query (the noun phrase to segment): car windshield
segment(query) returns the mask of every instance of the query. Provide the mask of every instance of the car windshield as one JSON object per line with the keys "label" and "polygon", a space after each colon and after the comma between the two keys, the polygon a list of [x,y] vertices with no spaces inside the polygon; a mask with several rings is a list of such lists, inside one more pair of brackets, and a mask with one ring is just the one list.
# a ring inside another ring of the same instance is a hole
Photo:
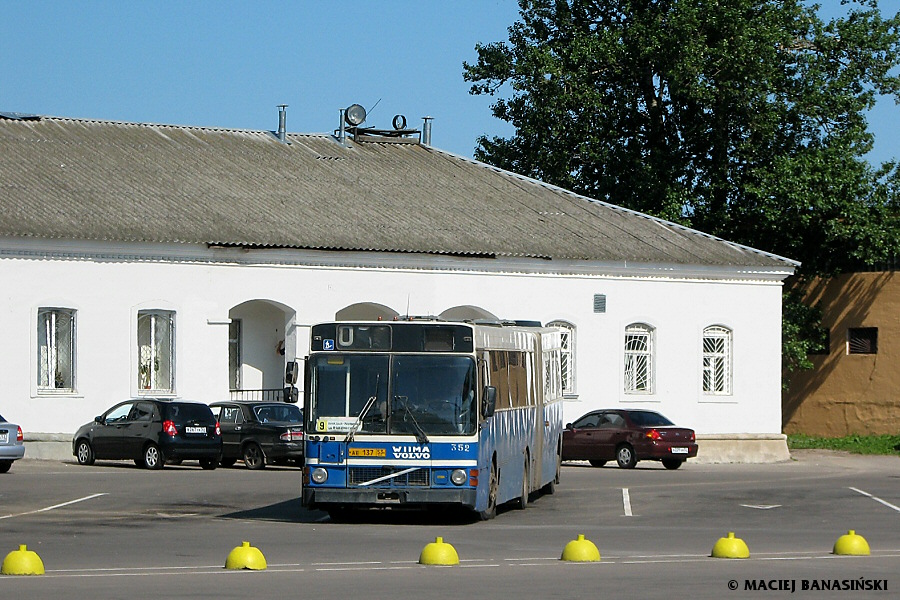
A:
{"label": "car windshield", "polygon": [[674,425],[671,421],[659,414],[651,411],[632,411],[628,413],[631,420],[637,427],[649,427],[670,426]]}
{"label": "car windshield", "polygon": [[[358,427],[361,433],[381,433],[410,434],[420,437],[435,434],[472,434],[477,424],[475,399],[476,379],[474,362],[470,357],[445,355],[381,355],[345,354],[317,356],[311,359],[312,376],[311,385],[310,420],[314,429],[321,432],[350,432]],[[371,405],[360,420],[360,414],[371,399]]]}
{"label": "car windshield", "polygon": [[168,403],[163,405],[163,411],[166,419],[170,419],[177,424],[181,424],[195,421],[200,424],[211,425],[215,424],[215,419],[211,411],[208,406],[197,403]]}
{"label": "car windshield", "polygon": [[7,422],[5,418],[1,415],[0,416],[0,422]]}
{"label": "car windshield", "polygon": [[269,405],[263,405],[255,406],[253,409],[258,421],[262,423],[276,422],[283,423],[302,423],[302,413],[298,406],[288,404],[273,404]]}

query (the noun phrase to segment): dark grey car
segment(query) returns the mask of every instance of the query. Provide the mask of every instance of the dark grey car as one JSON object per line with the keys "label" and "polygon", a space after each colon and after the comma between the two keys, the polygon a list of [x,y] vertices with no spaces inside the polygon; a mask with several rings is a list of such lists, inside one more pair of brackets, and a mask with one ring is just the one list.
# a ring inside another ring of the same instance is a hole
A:
{"label": "dark grey car", "polygon": [[226,467],[234,465],[237,460],[242,460],[248,469],[262,469],[267,463],[286,464],[291,461],[298,466],[304,465],[304,441],[302,409],[293,404],[278,402],[233,401],[212,403],[211,408],[218,419],[222,430],[223,447],[221,464]]}

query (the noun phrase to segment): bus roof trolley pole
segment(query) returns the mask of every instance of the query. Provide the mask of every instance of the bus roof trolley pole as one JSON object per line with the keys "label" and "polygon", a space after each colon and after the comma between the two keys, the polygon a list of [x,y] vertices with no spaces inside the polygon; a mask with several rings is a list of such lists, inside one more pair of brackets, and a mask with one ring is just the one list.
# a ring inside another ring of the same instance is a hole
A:
{"label": "bus roof trolley pole", "polygon": [[559,476],[562,432],[562,397],[559,331],[533,322],[508,322],[487,324],[422,320],[386,322],[329,322],[312,326],[305,387],[306,451],[302,496],[304,506],[326,510],[334,517],[352,508],[391,507],[465,506],[482,519],[494,518],[498,505],[513,501],[523,509],[537,490],[553,493]]}

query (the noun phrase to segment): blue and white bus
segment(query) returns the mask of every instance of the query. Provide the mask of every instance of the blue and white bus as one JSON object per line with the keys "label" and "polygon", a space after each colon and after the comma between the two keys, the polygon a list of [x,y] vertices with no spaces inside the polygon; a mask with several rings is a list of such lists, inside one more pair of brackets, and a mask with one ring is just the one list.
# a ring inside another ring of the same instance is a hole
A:
{"label": "blue and white bus", "polygon": [[303,477],[302,505],[338,515],[349,509],[369,507],[464,506],[476,512],[481,519],[494,518],[498,505],[514,500],[523,509],[534,491],[553,492],[559,479],[562,436],[562,402],[559,331],[532,323],[490,323],[447,322],[434,319],[410,319],[387,322],[332,322],[312,326],[310,352],[305,373],[306,464]]}

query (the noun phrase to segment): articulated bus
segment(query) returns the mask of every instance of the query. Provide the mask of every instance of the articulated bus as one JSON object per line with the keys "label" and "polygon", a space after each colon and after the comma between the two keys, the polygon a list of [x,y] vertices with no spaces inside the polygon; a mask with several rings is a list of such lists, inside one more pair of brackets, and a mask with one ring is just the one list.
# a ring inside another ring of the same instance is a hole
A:
{"label": "articulated bus", "polygon": [[304,385],[306,452],[302,496],[303,505],[328,511],[335,518],[353,508],[455,506],[466,507],[485,520],[495,516],[498,505],[512,501],[523,509],[534,491],[553,493],[559,478],[562,436],[562,402],[559,331],[532,323],[447,322],[435,319],[410,318],[388,322],[335,322],[313,325]]}

